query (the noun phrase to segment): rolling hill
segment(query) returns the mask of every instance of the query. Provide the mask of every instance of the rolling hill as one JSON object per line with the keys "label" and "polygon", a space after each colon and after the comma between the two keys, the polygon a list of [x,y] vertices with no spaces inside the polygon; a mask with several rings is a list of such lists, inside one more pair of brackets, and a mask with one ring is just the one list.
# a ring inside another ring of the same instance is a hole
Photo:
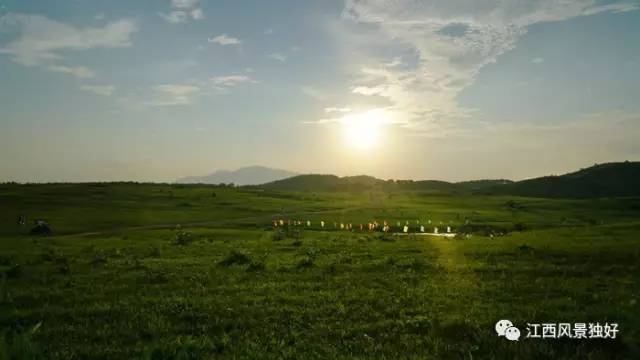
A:
{"label": "rolling hill", "polygon": [[398,191],[416,191],[442,193],[454,193],[469,192],[508,182],[508,180],[483,180],[457,183],[435,180],[384,180],[365,175],[340,177],[333,175],[310,174],[308,175],[300,175],[264,184],[261,187],[274,190],[291,191],[347,191],[349,192],[371,190]]}
{"label": "rolling hill", "polygon": [[400,191],[419,191],[448,194],[454,193],[463,194],[510,195],[533,197],[570,198],[588,198],[634,196],[640,196],[640,162],[618,162],[597,165],[574,172],[558,176],[547,176],[519,181],[515,182],[503,179],[495,180],[478,180],[453,183],[444,181],[432,180],[383,180],[368,176],[354,176],[340,177],[333,175],[312,174],[308,175],[299,175],[263,184],[262,188],[285,191],[345,191],[349,192],[371,190]]}
{"label": "rolling hill", "polygon": [[488,194],[503,194],[534,197],[565,198],[586,198],[609,197],[640,196],[640,162],[619,162],[601,164],[570,173],[558,176],[545,176],[487,188],[482,191]]}

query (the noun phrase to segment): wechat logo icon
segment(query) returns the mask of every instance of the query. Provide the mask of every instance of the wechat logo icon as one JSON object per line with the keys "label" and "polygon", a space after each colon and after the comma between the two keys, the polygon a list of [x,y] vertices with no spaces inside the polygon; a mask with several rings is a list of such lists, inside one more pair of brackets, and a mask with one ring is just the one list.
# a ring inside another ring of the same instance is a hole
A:
{"label": "wechat logo icon", "polygon": [[498,336],[503,336],[507,339],[511,341],[518,341],[520,336],[520,330],[516,327],[513,324],[510,320],[499,320],[495,325],[495,330]]}

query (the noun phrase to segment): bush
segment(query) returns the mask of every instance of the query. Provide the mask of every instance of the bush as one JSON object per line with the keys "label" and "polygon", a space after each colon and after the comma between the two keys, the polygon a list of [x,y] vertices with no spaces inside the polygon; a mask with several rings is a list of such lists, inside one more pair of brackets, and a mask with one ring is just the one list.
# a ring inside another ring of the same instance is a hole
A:
{"label": "bush", "polygon": [[245,265],[251,263],[251,259],[248,255],[236,250],[234,250],[218,264],[222,266],[229,267],[233,265]]}
{"label": "bush", "polygon": [[316,260],[319,253],[318,249],[314,248],[309,248],[306,252],[305,256],[299,261],[297,267],[300,268],[309,268],[314,266]]}
{"label": "bush", "polygon": [[266,269],[266,265],[264,261],[256,260],[255,261],[251,261],[248,267],[247,266],[247,271],[252,272],[264,271]]}
{"label": "bush", "polygon": [[273,241],[280,241],[284,239],[286,235],[284,231],[280,230],[275,230],[275,232],[273,234]]}
{"label": "bush", "polygon": [[90,263],[93,265],[104,264],[107,262],[107,258],[105,254],[101,253],[97,254],[96,254]]}
{"label": "bush", "polygon": [[173,243],[174,245],[178,245],[182,246],[187,245],[193,241],[193,237],[191,233],[184,231],[178,231],[175,236]]}
{"label": "bush", "polygon": [[378,236],[378,238],[379,240],[385,242],[395,242],[395,240],[392,235],[386,234],[387,233],[383,233]]}
{"label": "bush", "polygon": [[19,278],[22,273],[22,269],[21,265],[17,264],[14,264],[8,268],[5,273],[7,278]]}
{"label": "bush", "polygon": [[527,229],[526,228],[525,224],[518,222],[513,225],[514,232],[515,231],[521,232]]}
{"label": "bush", "polygon": [[48,224],[47,224],[43,222],[42,223],[38,223],[35,227],[30,230],[30,235],[37,236],[47,236],[52,234],[52,231]]}

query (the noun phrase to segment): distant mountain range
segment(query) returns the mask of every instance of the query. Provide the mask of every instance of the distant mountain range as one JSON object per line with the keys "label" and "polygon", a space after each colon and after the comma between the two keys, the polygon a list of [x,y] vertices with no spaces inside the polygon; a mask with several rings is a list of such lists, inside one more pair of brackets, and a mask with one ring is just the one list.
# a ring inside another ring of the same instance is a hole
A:
{"label": "distant mountain range", "polygon": [[260,166],[248,166],[233,171],[225,170],[219,170],[204,176],[192,176],[183,178],[176,180],[176,183],[189,184],[227,184],[232,183],[237,186],[254,185],[262,184],[291,177],[297,175],[297,173],[285,170],[271,168]]}
{"label": "distant mountain range", "polygon": [[411,180],[383,180],[368,176],[356,176],[338,177],[334,175],[300,175],[264,184],[260,187],[268,189],[287,191],[346,191],[353,192],[373,190],[398,191],[416,191],[447,194],[464,194],[511,195],[534,197],[577,198],[615,197],[624,196],[640,196],[640,162],[628,162],[623,162],[602,164],[559,176],[548,176],[514,182],[509,180],[481,180],[452,183],[444,181],[430,180],[415,181]]}
{"label": "distant mountain range", "polygon": [[252,185],[271,190],[286,191],[301,191],[324,192],[331,191],[358,192],[375,190],[388,191],[415,191],[442,194],[465,194],[510,195],[533,197],[562,198],[587,198],[633,196],[640,196],[640,162],[627,162],[622,162],[601,164],[567,174],[556,176],[547,176],[519,181],[513,181],[504,179],[467,181],[455,183],[435,180],[384,180],[365,175],[340,177],[334,175],[312,174],[299,175],[290,171],[259,166],[244,167],[234,171],[220,170],[206,176],[187,177],[176,181],[179,183],[224,184],[232,183],[238,186]]}
{"label": "distant mountain range", "polygon": [[482,180],[453,183],[435,180],[422,180],[418,181],[410,180],[383,180],[364,175],[340,177],[333,175],[309,174],[311,175],[300,175],[264,184],[259,187],[269,189],[287,191],[347,191],[351,192],[375,190],[390,191],[416,191],[442,193],[471,192],[491,188],[499,185],[512,183],[511,181],[502,179],[498,180]]}

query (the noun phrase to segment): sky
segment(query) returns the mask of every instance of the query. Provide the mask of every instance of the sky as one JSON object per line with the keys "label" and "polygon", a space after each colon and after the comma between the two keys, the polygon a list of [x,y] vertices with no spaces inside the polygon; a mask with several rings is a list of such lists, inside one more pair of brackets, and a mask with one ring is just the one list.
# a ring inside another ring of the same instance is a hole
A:
{"label": "sky", "polygon": [[411,0],[223,1],[187,0],[32,0],[0,0],[0,181],[34,182],[127,180],[169,182],[182,177],[253,165],[281,168],[302,173],[329,173],[343,176],[365,174],[387,179],[435,179],[453,181],[492,178],[522,179],[569,172],[598,163],[640,159],[640,0]]}

